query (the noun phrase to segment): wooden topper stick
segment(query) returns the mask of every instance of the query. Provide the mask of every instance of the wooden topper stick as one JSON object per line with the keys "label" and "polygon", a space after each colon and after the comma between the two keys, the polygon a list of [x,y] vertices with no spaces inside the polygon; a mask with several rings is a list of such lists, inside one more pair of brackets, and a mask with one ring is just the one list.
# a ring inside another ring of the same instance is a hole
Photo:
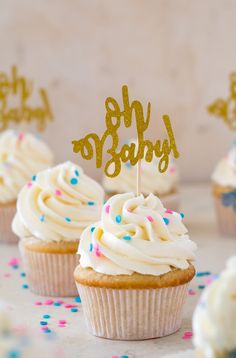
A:
{"label": "wooden topper stick", "polygon": [[141,160],[139,160],[137,164],[137,196],[141,195]]}

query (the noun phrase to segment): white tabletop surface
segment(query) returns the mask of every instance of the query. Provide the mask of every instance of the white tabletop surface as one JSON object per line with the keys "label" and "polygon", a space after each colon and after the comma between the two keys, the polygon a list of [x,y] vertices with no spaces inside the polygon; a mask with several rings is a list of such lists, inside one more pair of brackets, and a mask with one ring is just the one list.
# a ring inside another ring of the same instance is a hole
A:
{"label": "white tabletop surface", "polygon": [[[191,331],[191,321],[194,308],[201,292],[198,286],[204,284],[206,277],[195,278],[190,286],[197,294],[189,295],[185,306],[183,323],[181,329],[176,333],[165,338],[142,341],[112,341],[94,337],[87,333],[83,318],[82,306],[78,302],[78,312],[71,312],[69,308],[53,306],[46,305],[36,306],[35,301],[45,302],[46,298],[36,296],[27,289],[21,287],[28,279],[20,275],[23,270],[21,266],[17,269],[13,269],[8,263],[13,257],[20,258],[17,246],[0,245],[0,298],[5,301],[11,306],[15,324],[25,326],[29,335],[46,336],[51,335],[40,331],[40,322],[44,314],[48,314],[52,317],[47,320],[53,333],[55,344],[59,342],[63,345],[65,358],[107,358],[127,356],[131,358],[160,357],[180,351],[192,348],[191,339],[183,339],[184,332]],[[198,258],[196,263],[198,271],[209,271],[215,274],[222,269],[227,258],[236,252],[236,239],[222,237],[218,234],[211,195],[210,186],[204,185],[185,186],[181,191],[182,201],[181,211],[186,215],[184,221],[189,231],[191,237],[198,245]],[[67,321],[66,328],[58,327],[58,322],[61,318]],[[73,299],[62,299],[67,303],[76,304]]]}

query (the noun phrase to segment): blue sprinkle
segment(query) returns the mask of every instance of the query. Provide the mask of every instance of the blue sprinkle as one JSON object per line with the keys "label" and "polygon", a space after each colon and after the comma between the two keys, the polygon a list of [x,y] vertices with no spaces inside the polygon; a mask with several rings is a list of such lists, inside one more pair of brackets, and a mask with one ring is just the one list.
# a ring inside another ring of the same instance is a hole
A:
{"label": "blue sprinkle", "polygon": [[78,312],[78,309],[76,308],[71,308],[71,312]]}
{"label": "blue sprinkle", "polygon": [[77,298],[76,296],[74,300],[76,301],[74,302],[81,303],[81,299],[78,295]]}
{"label": "blue sprinkle", "polygon": [[95,229],[95,227],[91,227],[90,231],[91,230],[92,233]]}
{"label": "blue sprinkle", "polygon": [[198,288],[199,289],[201,290],[205,288],[205,285],[199,285]]}
{"label": "blue sprinkle", "polygon": [[185,215],[182,213],[180,213],[181,218],[184,219]]}
{"label": "blue sprinkle", "polygon": [[77,177],[79,176],[79,174],[78,170],[75,170],[74,172]]}
{"label": "blue sprinkle", "polygon": [[43,315],[44,320],[45,319],[47,319],[51,318],[51,316],[47,314]]}
{"label": "blue sprinkle", "polygon": [[126,355],[122,355],[122,356],[119,357],[121,358],[130,358]]}
{"label": "blue sprinkle", "polygon": [[208,271],[204,272],[198,272],[196,273],[196,277],[199,277],[208,276],[212,274]]}
{"label": "blue sprinkle", "polygon": [[69,217],[65,217],[65,219],[67,222],[71,222],[71,219]]}
{"label": "blue sprinkle", "polygon": [[45,215],[41,215],[40,217],[40,221],[43,222],[45,221]]}
{"label": "blue sprinkle", "polygon": [[48,325],[48,322],[44,321],[40,321],[40,325],[44,326]]}
{"label": "blue sprinkle", "polygon": [[33,175],[32,177],[32,181],[36,181],[36,175]]}
{"label": "blue sprinkle", "polygon": [[166,225],[170,224],[169,223],[169,219],[164,217],[163,219]]}
{"label": "blue sprinkle", "polygon": [[121,215],[117,215],[115,218],[115,219],[117,223],[121,223],[122,217],[121,219]]}
{"label": "blue sprinkle", "polygon": [[20,275],[22,277],[26,277],[26,273],[25,272],[21,272]]}
{"label": "blue sprinkle", "polygon": [[59,302],[54,302],[53,305],[56,306],[61,306],[61,303]]}
{"label": "blue sprinkle", "polygon": [[93,244],[91,242],[89,249],[90,252],[94,251],[93,250]]}
{"label": "blue sprinkle", "polygon": [[72,185],[76,185],[78,183],[78,179],[76,178],[72,178],[70,181],[70,182]]}
{"label": "blue sprinkle", "polygon": [[21,353],[18,351],[10,351],[9,353],[8,351],[7,358],[20,358],[21,357]]}
{"label": "blue sprinkle", "polygon": [[28,284],[23,284],[22,287],[24,289],[28,289],[29,288]]}
{"label": "blue sprinkle", "polygon": [[11,267],[14,269],[18,269],[19,267],[19,265],[15,265]]}
{"label": "blue sprinkle", "polygon": [[132,240],[131,236],[127,235],[122,238],[127,241],[128,241]]}
{"label": "blue sprinkle", "polygon": [[92,201],[89,201],[88,204],[90,206],[92,206],[96,204]]}
{"label": "blue sprinkle", "polygon": [[43,332],[47,333],[51,333],[51,330],[49,329],[44,330]]}

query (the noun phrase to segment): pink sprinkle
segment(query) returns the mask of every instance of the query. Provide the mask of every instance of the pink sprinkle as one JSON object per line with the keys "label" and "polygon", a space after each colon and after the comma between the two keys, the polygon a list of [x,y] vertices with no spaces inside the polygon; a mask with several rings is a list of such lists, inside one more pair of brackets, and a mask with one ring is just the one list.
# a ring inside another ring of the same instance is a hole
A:
{"label": "pink sprinkle", "polygon": [[110,205],[107,205],[105,209],[106,213],[109,214],[110,210]]}
{"label": "pink sprinkle", "polygon": [[58,327],[65,328],[67,326],[64,324],[58,324]]}
{"label": "pink sprinkle", "polygon": [[189,289],[188,294],[192,296],[195,295],[196,295],[196,291],[195,291],[191,289]]}
{"label": "pink sprinkle", "polygon": [[64,301],[62,300],[58,300],[56,301],[60,304],[64,304]]}
{"label": "pink sprinkle", "polygon": [[54,301],[49,299],[50,300],[47,300],[43,303],[46,305],[51,305],[55,302]]}
{"label": "pink sprinkle", "polygon": [[32,182],[28,182],[27,185],[28,188],[31,188],[32,186]]}
{"label": "pink sprinkle", "polygon": [[147,218],[150,222],[154,222],[154,220],[152,216],[147,216]]}
{"label": "pink sprinkle", "polygon": [[19,264],[19,259],[17,258],[12,258],[8,263],[9,266],[18,266]]}
{"label": "pink sprinkle", "polygon": [[75,308],[79,306],[75,304],[74,304],[65,304],[64,307],[67,308]]}
{"label": "pink sprinkle", "polygon": [[172,175],[175,171],[175,167],[171,167],[169,171],[170,171],[170,172]]}
{"label": "pink sprinkle", "polygon": [[48,329],[48,326],[43,326],[39,328],[42,330],[43,331]]}
{"label": "pink sprinkle", "polygon": [[60,321],[59,319],[59,324],[66,324],[68,322],[65,320],[61,319]]}
{"label": "pink sprinkle", "polygon": [[193,334],[191,331],[188,331],[184,332],[184,333],[182,337],[182,339],[187,340],[192,338]]}
{"label": "pink sprinkle", "polygon": [[119,358],[119,356],[112,356],[112,358]]}
{"label": "pink sprinkle", "polygon": [[206,285],[210,285],[212,283],[213,279],[210,277],[206,279],[205,278],[205,283]]}
{"label": "pink sprinkle", "polygon": [[34,304],[38,306],[42,305],[42,302],[38,301],[37,300]]}
{"label": "pink sprinkle", "polygon": [[62,195],[62,192],[61,191],[57,189],[56,191],[55,189],[55,195],[60,196]]}
{"label": "pink sprinkle", "polygon": [[98,244],[95,244],[94,247],[95,254],[98,258],[99,257],[101,256],[101,252]]}
{"label": "pink sprinkle", "polygon": [[20,132],[18,136],[18,140],[21,141],[24,139],[24,133],[22,132]]}
{"label": "pink sprinkle", "polygon": [[169,214],[173,214],[173,211],[168,209],[169,210],[164,211]]}

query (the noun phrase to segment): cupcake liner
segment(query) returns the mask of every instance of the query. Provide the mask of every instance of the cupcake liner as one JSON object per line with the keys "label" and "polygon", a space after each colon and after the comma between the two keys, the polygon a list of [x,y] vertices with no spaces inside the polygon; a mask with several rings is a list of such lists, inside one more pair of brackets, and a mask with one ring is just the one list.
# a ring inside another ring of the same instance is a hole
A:
{"label": "cupcake liner", "polygon": [[236,237],[236,210],[234,210],[233,206],[227,206],[223,205],[222,199],[221,196],[214,197],[216,213],[218,222],[219,229],[222,234],[227,236]]}
{"label": "cupcake liner", "polygon": [[23,260],[24,268],[26,272],[30,290],[38,295],[47,296],[62,297],[77,296],[77,291],[73,276],[74,268],[79,264],[79,256],[76,254],[61,254],[43,253],[34,251],[26,250],[21,242],[19,245],[21,255]]}
{"label": "cupcake liner", "polygon": [[11,226],[16,210],[15,203],[14,205],[8,206],[1,206],[0,204],[0,243],[14,244],[18,243],[19,239],[18,238],[12,231]]}
{"label": "cupcake liner", "polygon": [[178,193],[174,193],[174,194],[167,195],[163,197],[161,197],[161,201],[162,201],[164,207],[173,211],[174,211],[178,212],[180,208],[180,195]]}
{"label": "cupcake liner", "polygon": [[81,297],[86,324],[90,333],[100,337],[117,340],[141,340],[155,338],[165,336],[174,333],[180,328],[182,320],[182,309],[187,293],[188,283],[180,286],[156,289],[118,289],[91,287],[77,283],[78,291]]}

